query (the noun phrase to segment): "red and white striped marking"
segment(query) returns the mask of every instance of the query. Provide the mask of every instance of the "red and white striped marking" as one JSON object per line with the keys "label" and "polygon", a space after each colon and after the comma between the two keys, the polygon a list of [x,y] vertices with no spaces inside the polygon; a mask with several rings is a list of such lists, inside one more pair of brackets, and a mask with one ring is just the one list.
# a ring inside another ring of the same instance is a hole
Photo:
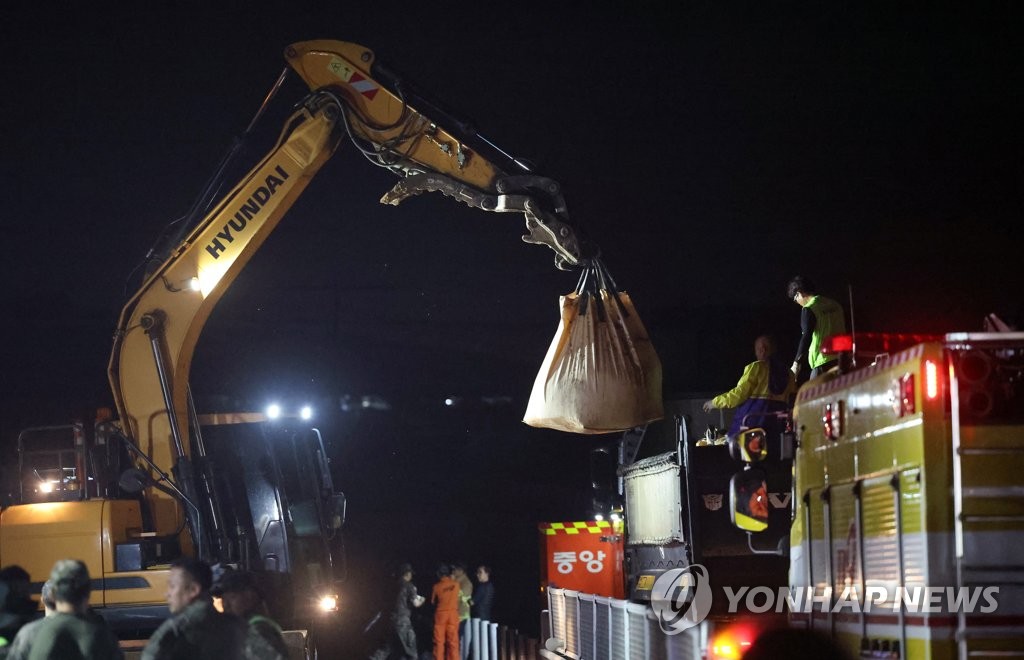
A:
{"label": "red and white striped marking", "polygon": [[369,99],[372,100],[380,89],[373,81],[363,76],[357,72],[353,72],[349,82],[354,89]]}
{"label": "red and white striped marking", "polygon": [[339,58],[332,58],[328,66],[331,72],[349,85],[358,92],[370,100],[373,100],[380,88],[375,82],[358,72],[347,62]]}

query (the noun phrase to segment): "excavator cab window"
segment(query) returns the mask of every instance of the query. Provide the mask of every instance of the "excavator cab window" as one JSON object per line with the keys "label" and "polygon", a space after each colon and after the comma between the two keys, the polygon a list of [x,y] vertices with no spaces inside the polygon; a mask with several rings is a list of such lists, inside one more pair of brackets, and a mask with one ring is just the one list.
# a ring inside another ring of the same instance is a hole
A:
{"label": "excavator cab window", "polygon": [[27,429],[20,434],[18,440],[21,501],[25,503],[71,501],[85,499],[88,478],[85,467],[86,463],[85,449],[81,424]]}
{"label": "excavator cab window", "polygon": [[317,459],[322,453],[323,449],[319,434],[313,429],[307,429],[294,432],[286,431],[280,432],[284,437],[277,438],[272,444],[276,449],[275,456],[281,475],[282,488],[287,495],[287,506],[293,529],[295,535],[301,537],[319,537],[322,533],[323,510],[326,504],[321,497],[324,489],[324,476],[319,469]]}
{"label": "excavator cab window", "polygon": [[296,584],[314,590],[331,583],[343,574],[344,553],[340,531],[344,521],[345,509],[344,494],[335,491],[329,470],[323,440],[318,429],[307,427],[290,428],[267,426],[266,431],[276,470],[276,482],[289,528],[289,544],[292,560],[292,571]]}

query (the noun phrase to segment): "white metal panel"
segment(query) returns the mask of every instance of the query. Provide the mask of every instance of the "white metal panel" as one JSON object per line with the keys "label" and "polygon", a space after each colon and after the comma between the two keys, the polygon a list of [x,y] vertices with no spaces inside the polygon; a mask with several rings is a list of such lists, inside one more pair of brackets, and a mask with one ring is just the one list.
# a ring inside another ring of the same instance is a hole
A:
{"label": "white metal panel", "polygon": [[623,472],[628,532],[628,544],[633,545],[658,545],[673,541],[684,541],[681,516],[681,493],[680,470],[674,452],[639,461]]}

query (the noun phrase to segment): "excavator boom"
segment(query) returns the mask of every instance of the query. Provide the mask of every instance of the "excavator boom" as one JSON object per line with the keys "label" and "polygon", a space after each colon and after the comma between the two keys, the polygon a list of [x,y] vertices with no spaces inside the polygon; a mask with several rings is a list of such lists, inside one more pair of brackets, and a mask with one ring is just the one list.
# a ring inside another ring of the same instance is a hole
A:
{"label": "excavator boom", "polygon": [[346,99],[346,125],[353,140],[371,160],[398,173],[402,178],[380,201],[396,205],[410,196],[435,190],[482,211],[522,213],[526,216],[527,232],[524,242],[547,245],[556,252],[556,265],[564,270],[579,263],[582,257],[580,243],[572,228],[558,182],[532,173],[527,166],[479,134],[472,125],[451,115],[384,64],[379,63],[371,50],[357,44],[324,40],[295,43],[285,50],[286,60],[312,90],[331,90]]}
{"label": "excavator boom", "polygon": [[[559,269],[581,264],[588,258],[571,226],[559,184],[536,173],[433,102],[375,59],[373,52],[360,45],[332,41],[308,41],[286,48],[287,71],[295,71],[310,89],[287,118],[275,144],[226,194],[215,200],[229,156],[188,215],[151,255],[144,281],[122,309],[107,370],[117,413],[98,416],[96,425],[28,429],[19,438],[19,471],[23,480],[21,503],[0,511],[0,551],[5,563],[22,564],[39,583],[58,558],[80,556],[100,586],[92,590],[92,604],[133,630],[157,626],[167,614],[164,600],[170,561],[182,555],[257,570],[279,596],[269,599],[289,621],[303,621],[312,602],[327,602],[334,581],[335,547],[344,520],[345,500],[329,476],[326,446],[316,429],[267,425],[237,414],[231,424],[200,417],[192,401],[188,378],[196,345],[216,305],[312,179],[343,143],[350,142],[370,163],[391,170],[399,179],[381,201],[392,205],[424,192],[439,192],[483,211],[523,214],[528,229],[524,241],[550,246]],[[284,84],[281,75],[249,130]]]}
{"label": "excavator boom", "polygon": [[[395,173],[400,179],[381,201],[393,205],[420,193],[437,191],[483,211],[523,213],[527,226],[526,242],[548,245],[556,252],[556,266],[566,269],[582,261],[580,243],[570,225],[558,183],[535,174],[478,135],[470,126],[437,109],[455,127],[449,130],[411,104],[415,101],[435,107],[389,70],[377,65],[372,51],[356,44],[332,41],[311,41],[294,44],[285,50],[286,63],[306,82],[311,92],[286,123],[277,144],[192,230],[152,274],[122,310],[109,365],[109,377],[123,434],[161,470],[173,472],[176,480],[190,481],[187,463],[194,444],[190,435],[189,373],[195,346],[215,305],[310,181],[346,138],[370,161]],[[158,531],[173,529],[181,523],[182,507],[165,490],[149,489]],[[185,495],[200,496],[186,483],[180,485]],[[493,162],[501,158],[514,173],[510,174]]]}

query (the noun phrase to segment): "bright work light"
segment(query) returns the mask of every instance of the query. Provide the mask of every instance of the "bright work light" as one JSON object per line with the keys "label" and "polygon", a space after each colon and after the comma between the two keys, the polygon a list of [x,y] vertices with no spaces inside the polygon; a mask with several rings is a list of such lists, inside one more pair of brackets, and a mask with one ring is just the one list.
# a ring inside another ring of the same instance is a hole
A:
{"label": "bright work light", "polygon": [[324,595],[319,600],[318,605],[321,611],[326,612],[332,612],[338,610],[338,597],[334,595]]}

